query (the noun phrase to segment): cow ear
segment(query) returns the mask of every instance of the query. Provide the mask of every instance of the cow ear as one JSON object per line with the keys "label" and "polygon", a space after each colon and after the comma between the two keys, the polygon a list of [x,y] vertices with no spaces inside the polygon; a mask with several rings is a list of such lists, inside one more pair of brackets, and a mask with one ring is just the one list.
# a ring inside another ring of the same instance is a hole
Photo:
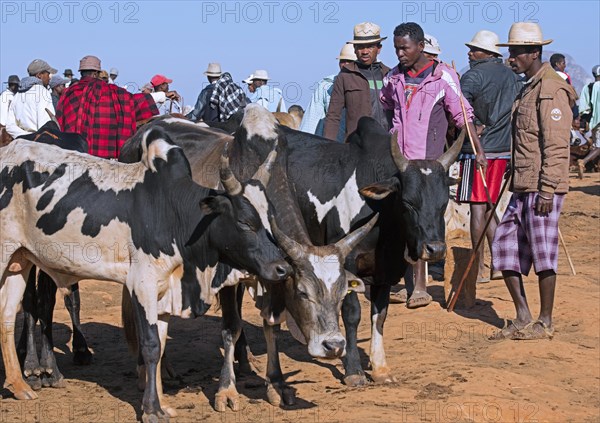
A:
{"label": "cow ear", "polygon": [[398,191],[398,182],[397,178],[391,178],[387,180],[374,183],[359,189],[359,193],[364,197],[369,198],[375,200],[381,200],[385,198],[390,194]]}
{"label": "cow ear", "polygon": [[449,186],[456,185],[460,183],[462,178],[457,178],[449,177],[448,175],[447,180],[447,185]]}
{"label": "cow ear", "polygon": [[231,203],[229,199],[223,196],[209,196],[200,201],[199,206],[203,213],[207,215],[214,214],[227,213],[231,213],[232,209]]}
{"label": "cow ear", "polygon": [[365,285],[363,281],[355,275],[349,271],[345,270],[346,277],[348,288],[348,292],[353,291],[357,293],[364,293],[365,291]]}

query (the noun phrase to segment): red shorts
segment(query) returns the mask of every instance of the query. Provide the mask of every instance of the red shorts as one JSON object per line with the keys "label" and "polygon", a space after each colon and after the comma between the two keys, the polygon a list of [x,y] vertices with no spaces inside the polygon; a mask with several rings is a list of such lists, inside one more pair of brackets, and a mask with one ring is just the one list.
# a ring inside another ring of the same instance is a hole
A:
{"label": "red shorts", "polygon": [[[476,161],[473,155],[464,154],[460,161],[461,165],[460,172],[461,181],[458,186],[457,192],[456,201],[470,203],[487,203],[487,197],[480,173],[476,166]],[[487,171],[485,177],[490,196],[493,204],[497,202],[503,179],[509,159],[488,159]]]}

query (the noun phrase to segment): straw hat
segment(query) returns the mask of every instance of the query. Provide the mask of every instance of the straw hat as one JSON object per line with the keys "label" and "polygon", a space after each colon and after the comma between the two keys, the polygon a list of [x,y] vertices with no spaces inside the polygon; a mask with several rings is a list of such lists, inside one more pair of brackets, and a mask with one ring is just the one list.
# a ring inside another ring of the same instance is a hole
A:
{"label": "straw hat", "polygon": [[486,30],[482,30],[477,32],[470,42],[464,44],[468,47],[472,47],[487,51],[496,54],[501,55],[500,51],[496,46],[499,42],[499,38],[497,34],[491,31]]}
{"label": "straw hat", "polygon": [[354,26],[354,36],[353,40],[348,42],[350,44],[370,44],[382,41],[388,38],[386,37],[381,38],[380,33],[380,26],[370,22],[364,22]]}
{"label": "straw hat", "polygon": [[423,50],[424,53],[427,53],[437,55],[441,54],[441,49],[438,40],[434,37],[428,34],[424,34],[425,42],[425,47]]}
{"label": "straw hat", "polygon": [[219,77],[223,74],[222,73],[221,67],[219,63],[209,63],[207,69],[204,73],[204,75],[212,77]]}
{"label": "straw hat", "polygon": [[354,48],[353,44],[348,44],[347,42],[342,48],[339,55],[336,59],[339,60],[346,60],[353,61],[357,60],[357,57]]}
{"label": "straw hat", "polygon": [[527,22],[517,22],[512,24],[509,33],[508,41],[505,43],[497,43],[496,46],[525,46],[529,45],[534,46],[550,44],[553,40],[551,39],[543,40],[541,28],[537,23]]}

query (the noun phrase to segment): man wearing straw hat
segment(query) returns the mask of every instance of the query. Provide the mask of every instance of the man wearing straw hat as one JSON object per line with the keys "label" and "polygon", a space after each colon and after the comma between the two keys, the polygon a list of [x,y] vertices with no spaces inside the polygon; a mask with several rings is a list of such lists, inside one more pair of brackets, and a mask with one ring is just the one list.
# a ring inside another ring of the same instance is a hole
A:
{"label": "man wearing straw hat", "polygon": [[[324,78],[318,82],[305,113],[300,126],[301,131],[321,136],[323,136],[324,128],[324,122],[328,109],[334,82],[338,74],[333,74]],[[345,44],[341,49],[340,54],[337,58],[340,70],[356,60],[356,55],[353,44]],[[342,112],[340,124],[340,129],[338,132],[337,141],[343,142],[345,137],[345,112]]]}
{"label": "man wearing straw hat", "polygon": [[201,119],[205,122],[214,122],[218,121],[218,111],[214,108],[210,108],[210,101],[216,82],[222,74],[220,63],[209,63],[207,69],[204,73],[210,83],[203,88],[199,95],[193,111],[186,116],[189,119],[196,121]]}
{"label": "man wearing straw hat", "polygon": [[[510,156],[511,132],[511,118],[512,105],[521,87],[518,76],[503,64],[502,56],[496,45],[499,41],[498,35],[491,31],[483,30],[476,33],[472,40],[467,44],[470,68],[461,78],[461,89],[466,100],[472,105],[475,117],[474,123],[488,162],[486,180],[491,202],[497,203],[504,175]],[[491,211],[481,177],[477,172],[474,152],[468,142],[463,147],[459,159],[461,163],[460,175],[462,180],[458,186],[456,201],[470,203],[470,230],[473,249],[481,236],[486,220],[491,218]],[[491,269],[489,276],[484,274],[483,245],[477,252],[479,259],[479,269],[477,283],[488,282],[492,279],[502,279],[502,273]],[[496,227],[496,221],[492,219],[486,233],[490,249]]]}
{"label": "man wearing straw hat", "polygon": [[334,84],[328,111],[325,121],[324,136],[331,140],[335,140],[339,130],[342,112],[345,108],[346,114],[346,126],[345,137],[354,132],[361,117],[366,116],[372,117],[386,129],[388,129],[388,124],[382,107],[379,101],[379,94],[383,85],[383,78],[390,69],[376,59],[382,48],[381,42],[387,38],[380,35],[380,27],[374,23],[366,22],[354,26],[354,39],[348,43],[353,45],[356,54],[357,60],[341,70]]}
{"label": "man wearing straw hat", "polygon": [[[552,68],[548,62],[542,63],[542,46],[549,44],[553,40],[544,40],[538,23],[518,22],[511,25],[508,42],[496,45],[509,47],[509,65],[516,74],[525,74],[526,83],[513,104],[512,125],[513,144],[510,188],[513,193],[510,203],[496,231],[492,248],[494,269],[501,270],[516,308],[516,319],[492,336],[491,339],[545,339],[553,337],[552,315],[558,260],[558,249],[559,235],[558,222],[565,195],[568,191],[569,173],[569,145],[572,116],[571,108],[577,98],[575,91]],[[541,304],[539,317],[534,320],[529,309],[521,276],[529,274],[532,264],[538,277]]]}

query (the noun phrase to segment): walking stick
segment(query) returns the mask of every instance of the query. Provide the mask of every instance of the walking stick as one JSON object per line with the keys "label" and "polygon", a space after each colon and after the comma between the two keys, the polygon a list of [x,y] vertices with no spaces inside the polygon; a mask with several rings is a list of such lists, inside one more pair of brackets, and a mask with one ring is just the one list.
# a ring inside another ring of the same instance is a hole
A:
{"label": "walking stick", "polygon": [[[487,220],[483,230],[478,240],[475,248],[473,249],[468,263],[466,269],[450,302],[447,309],[448,312],[452,312],[457,301],[460,293],[462,289],[463,285],[474,262],[481,244],[486,235],[486,232],[491,222],[492,218],[496,215],[496,211],[499,201],[493,205],[492,210],[492,214]],[[510,178],[509,176],[504,182],[498,197],[500,199],[504,191],[508,185]]]}
{"label": "walking stick", "polygon": [[[469,125],[466,110],[463,99],[462,92],[459,87],[459,97],[462,110],[463,118],[467,131],[472,150],[476,155],[476,151],[473,139]],[[487,200],[488,206],[491,208],[495,208],[491,198],[483,170],[483,169],[476,164],[476,168],[478,168],[479,174],[482,180]],[[456,73],[456,69],[454,61],[452,61],[452,67]],[[497,224],[499,223],[498,217],[494,214],[494,218]]]}
{"label": "walking stick", "polygon": [[569,263],[572,274],[573,276],[577,275],[570,255],[563,237],[562,233],[558,227],[558,232],[561,243],[567,256],[568,262]]}

